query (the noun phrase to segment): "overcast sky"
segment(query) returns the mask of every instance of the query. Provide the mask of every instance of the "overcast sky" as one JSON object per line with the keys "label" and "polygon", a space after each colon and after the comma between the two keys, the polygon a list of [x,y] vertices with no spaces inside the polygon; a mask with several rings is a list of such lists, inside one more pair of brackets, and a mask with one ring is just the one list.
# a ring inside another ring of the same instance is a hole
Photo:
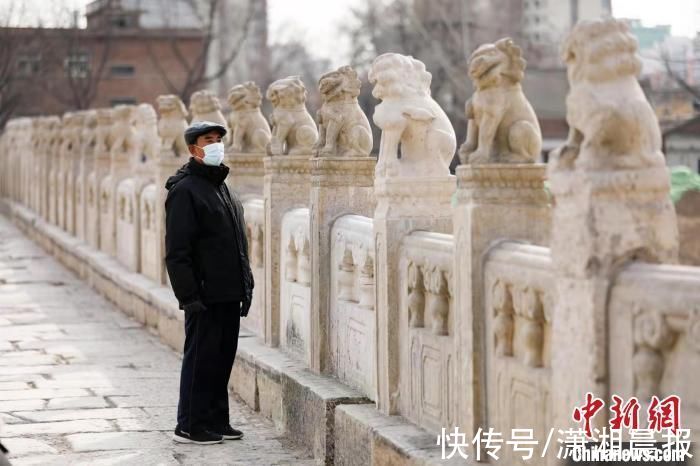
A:
{"label": "overcast sky", "polygon": [[[343,60],[342,54],[347,50],[347,45],[340,40],[337,33],[339,26],[347,22],[349,8],[366,0],[268,0],[269,10],[269,29],[272,42],[283,40],[290,36],[301,36],[316,55]],[[696,30],[700,29],[700,0],[613,0],[613,14],[618,17],[640,18],[645,25],[671,24],[673,35],[694,36]],[[10,7],[24,4],[27,10],[26,18],[35,18],[41,14],[48,21],[57,5],[64,5],[83,11],[89,0],[0,0],[0,12],[6,12]]]}

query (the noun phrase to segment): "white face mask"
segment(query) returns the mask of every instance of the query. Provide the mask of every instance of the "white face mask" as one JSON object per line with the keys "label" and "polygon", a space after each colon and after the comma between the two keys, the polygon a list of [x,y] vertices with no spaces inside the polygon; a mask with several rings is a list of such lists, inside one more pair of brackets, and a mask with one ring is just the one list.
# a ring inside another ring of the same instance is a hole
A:
{"label": "white face mask", "polygon": [[224,145],[221,141],[216,143],[213,143],[200,148],[204,151],[205,156],[201,159],[205,165],[214,166],[219,166],[223,162],[224,158]]}

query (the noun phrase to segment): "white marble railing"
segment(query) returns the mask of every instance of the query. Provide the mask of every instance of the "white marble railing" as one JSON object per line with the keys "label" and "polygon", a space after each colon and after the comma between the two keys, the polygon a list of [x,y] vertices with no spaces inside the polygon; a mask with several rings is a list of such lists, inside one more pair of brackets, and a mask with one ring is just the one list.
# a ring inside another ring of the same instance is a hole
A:
{"label": "white marble railing", "polygon": [[141,273],[155,281],[160,280],[162,264],[162,260],[160,256],[160,243],[161,239],[158,234],[158,230],[157,223],[159,220],[156,214],[157,210],[156,207],[157,197],[156,192],[157,186],[153,182],[144,187],[141,193],[139,201],[140,209],[140,269]]}
{"label": "white marble railing", "polygon": [[244,213],[246,225],[248,242],[248,251],[249,259],[255,282],[253,299],[248,316],[242,320],[241,324],[261,337],[264,337],[265,327],[265,281],[264,238],[264,199],[253,197],[243,200]]}
{"label": "white marble railing", "polygon": [[697,387],[697,375],[700,371],[700,274],[697,267],[635,263],[623,268],[617,277],[610,293],[608,342],[612,353],[610,391],[626,400],[635,395],[644,406],[649,402],[652,395],[663,397],[673,394],[680,396],[682,401],[683,426],[695,430],[700,429],[700,393]]}
{"label": "white marble railing", "polygon": [[280,280],[280,345],[293,354],[308,362],[310,357],[310,286],[311,282],[310,269],[310,257],[311,251],[309,227],[309,208],[299,208],[287,212],[282,219],[281,239]]}
{"label": "white marble railing", "polygon": [[[551,260],[548,248],[512,242],[499,243],[489,251],[484,264],[485,362],[485,389],[488,394],[486,424],[500,432],[507,432],[525,426],[534,430],[535,438],[546,438],[551,426],[550,412],[551,376],[551,329],[553,305]],[[507,458],[508,464],[526,464],[520,456],[514,455]]]}
{"label": "white marble railing", "polygon": [[420,425],[437,432],[442,427],[452,425],[455,419],[455,370],[454,345],[453,266],[454,240],[452,235],[419,231],[406,236],[402,242],[399,262],[400,304],[400,321],[391,324],[398,325],[399,339],[400,374],[401,386],[400,413]]}
{"label": "white marble railing", "polygon": [[[388,53],[377,58],[369,75],[380,103],[374,117],[383,134],[376,168],[347,133],[334,138],[328,121],[322,123],[321,157],[312,118],[305,112],[283,108],[281,95],[304,87],[293,77],[273,83],[275,125],[268,156],[261,151],[229,155],[235,170],[231,182],[243,187],[244,202],[250,258],[256,283],[251,313],[242,323],[272,347],[280,346],[319,375],[332,375],[370,398],[384,415],[401,415],[433,433],[458,425],[470,439],[480,427],[507,433],[514,428],[532,428],[540,441],[549,427],[566,429],[572,425],[571,409],[589,392],[626,397],[677,394],[683,399],[685,425],[700,427],[700,396],[696,389],[700,367],[700,268],[639,264],[639,260],[674,263],[678,247],[675,212],[668,196],[668,175],[663,163],[657,125],[634,76],[605,76],[613,90],[625,98],[590,110],[579,100],[568,146],[555,154],[549,167],[530,162],[540,140],[532,123],[524,124],[507,140],[482,141],[479,125],[496,128],[514,115],[492,117],[488,102],[470,102],[470,136],[459,152],[463,163],[452,176],[446,167],[455,149],[454,135],[446,116],[429,94],[430,74],[417,59]],[[0,140],[6,171],[1,174],[2,195],[26,206],[38,205],[48,223],[74,234],[75,208],[85,202],[85,237],[89,245],[119,259],[127,268],[168,286],[162,269],[165,181],[188,157],[182,134],[188,116],[176,110],[184,105],[174,96],[165,96],[161,117],[159,135],[164,141],[156,166],[155,182],[142,190],[126,161],[140,150],[138,131],[128,118],[112,125],[112,111],[103,109],[104,122],[97,124],[98,141],[90,156],[94,162],[78,182],[70,150],[69,115],[43,123],[28,119],[10,121]],[[569,47],[587,47],[591,36],[602,37],[598,45],[625,37],[623,24],[610,20],[582,24]],[[631,56],[603,55],[611,63],[631,63],[609,72],[631,71],[633,63],[626,38],[622,47],[602,47],[600,51],[571,50],[570,61],[604,52]],[[37,153],[18,158],[9,155],[35,138],[34,124],[47,125],[50,137],[35,143]],[[325,117],[355,123],[354,135],[362,134],[363,115],[326,107]],[[30,195],[31,160],[45,160],[38,202]],[[638,133],[631,135],[594,126],[596,112]],[[107,276],[93,278],[111,295],[119,294]],[[500,47],[519,57],[521,51],[510,41],[499,41]],[[596,71],[576,72],[584,82]],[[507,104],[510,94],[494,88]],[[499,48],[492,43],[478,53]],[[589,99],[584,91],[573,99]]]}
{"label": "white marble railing", "polygon": [[371,400],[376,400],[376,335],[374,250],[373,239],[373,222],[371,218],[354,215],[346,215],[336,220],[331,231],[331,258],[330,325],[329,334],[332,371],[341,381],[360,390]]}

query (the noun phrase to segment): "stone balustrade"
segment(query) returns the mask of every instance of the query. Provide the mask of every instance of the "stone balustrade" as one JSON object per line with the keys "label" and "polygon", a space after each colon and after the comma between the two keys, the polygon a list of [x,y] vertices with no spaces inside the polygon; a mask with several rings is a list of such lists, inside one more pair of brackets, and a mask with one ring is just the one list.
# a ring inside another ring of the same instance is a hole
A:
{"label": "stone balustrade", "polygon": [[[343,215],[334,222],[331,233],[330,277],[329,337],[330,349],[330,372],[343,382],[359,390],[370,400],[376,400],[377,387],[376,376],[376,360],[373,356],[376,352],[375,275],[375,254],[373,240],[373,222],[371,218],[355,215]],[[361,347],[368,351],[358,351]]]}
{"label": "stone balustrade", "polygon": [[[468,135],[458,152],[463,165],[451,176],[447,166],[457,147],[451,124],[429,93],[430,73],[415,58],[389,53],[376,58],[368,77],[380,102],[372,118],[382,131],[379,160],[367,155],[372,142],[367,119],[356,104],[360,81],[348,66],[323,75],[318,83],[324,100],[317,127],[305,107],[306,88],[298,77],[276,80],[265,92],[273,107],[270,126],[260,111],[262,93],[253,82],[234,87],[227,98],[234,110],[226,122],[217,98],[207,91],[193,95],[193,118],[215,119],[232,128],[226,162],[233,169],[228,183],[243,199],[255,287],[251,314],[241,322],[255,337],[242,339],[231,387],[254,408],[266,414],[328,464],[389,464],[391,458],[411,459],[416,464],[438,464],[435,437],[441,429],[458,427],[469,436],[490,427],[507,434],[512,428],[532,428],[541,442],[550,428],[568,428],[572,410],[589,390],[602,398],[681,394],[687,427],[700,428],[698,384],[700,325],[700,269],[673,265],[679,241],[656,122],[633,74],[637,63],[624,25],[612,19],[578,24],[565,46],[572,88],[567,104],[572,130],[567,144],[553,154],[549,167],[532,162],[541,145],[538,123],[519,85],[525,66],[520,50],[510,39],[482,46],[472,55],[469,69],[477,90],[467,106]],[[9,121],[0,139],[4,170],[0,182],[5,207],[21,228],[139,321],[151,326],[173,347],[182,349],[182,313],[175,304],[163,267],[164,181],[188,159],[182,133],[188,122],[187,108],[175,95],[158,98],[159,122],[149,106],[128,106]],[[604,107],[593,97],[603,85],[616,90]],[[588,54],[613,56],[589,63]],[[554,464],[539,457],[528,464]]]}

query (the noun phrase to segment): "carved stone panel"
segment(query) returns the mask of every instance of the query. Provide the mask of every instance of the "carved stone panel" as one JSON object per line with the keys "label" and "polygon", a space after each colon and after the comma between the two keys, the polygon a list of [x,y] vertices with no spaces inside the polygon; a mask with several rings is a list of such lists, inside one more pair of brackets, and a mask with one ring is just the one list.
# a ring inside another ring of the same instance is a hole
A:
{"label": "carved stone panel", "polygon": [[305,208],[291,210],[285,214],[282,221],[281,242],[281,263],[283,267],[280,271],[281,275],[280,280],[281,285],[280,294],[280,345],[294,355],[308,363],[310,358],[310,298],[309,231],[309,210]]}
{"label": "carved stone panel", "polygon": [[343,382],[362,391],[369,399],[376,400],[376,316],[374,310],[374,250],[372,243],[372,219],[355,215],[347,215],[340,218],[334,223],[331,234],[331,250],[330,331],[329,335],[332,372]]}
{"label": "carved stone panel", "polygon": [[401,391],[398,395],[401,414],[425,428],[438,433],[443,426],[449,428],[455,421],[455,377],[454,355],[453,302],[451,289],[453,244],[452,235],[428,232],[415,232],[404,239],[400,252],[399,267],[401,288],[400,293],[400,305],[399,340]]}

